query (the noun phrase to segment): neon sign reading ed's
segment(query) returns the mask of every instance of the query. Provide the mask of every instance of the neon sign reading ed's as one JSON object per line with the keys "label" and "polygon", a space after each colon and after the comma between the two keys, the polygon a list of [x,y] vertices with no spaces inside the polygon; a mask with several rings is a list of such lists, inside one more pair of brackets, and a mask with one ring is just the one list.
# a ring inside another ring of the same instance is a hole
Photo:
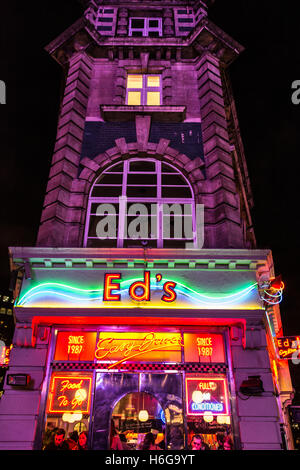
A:
{"label": "neon sign reading ed's", "polygon": [[[132,300],[139,302],[144,301],[148,302],[151,300],[150,277],[150,271],[144,271],[144,279],[141,281],[136,281],[132,283],[129,287],[129,295]],[[120,289],[120,282],[116,282],[121,280],[121,273],[105,273],[104,283],[103,302],[121,301],[121,293],[115,293],[113,292]],[[161,298],[162,301],[170,303],[176,300],[177,296],[175,291],[176,283],[172,281],[168,281],[164,283],[163,288],[164,293]],[[161,281],[162,277],[160,274],[156,275],[157,283]]]}
{"label": "neon sign reading ed's", "polygon": [[[86,307],[91,308],[131,308],[135,303],[135,307],[146,308],[169,308],[214,309],[241,308],[254,309],[261,305],[258,298],[257,283],[249,283],[244,286],[237,287],[224,293],[223,288],[217,289],[215,285],[212,292],[200,290],[199,286],[195,287],[185,280],[178,278],[170,281],[164,273],[150,274],[148,270],[142,272],[140,276],[134,277],[128,277],[127,270],[125,273],[115,272],[104,273],[103,284],[99,286],[97,277],[97,286],[73,285],[69,283],[55,282],[41,282],[32,286],[16,300],[16,307],[45,307],[49,308],[69,306],[76,308]],[[212,344],[198,345],[203,348],[201,356],[210,356]]]}

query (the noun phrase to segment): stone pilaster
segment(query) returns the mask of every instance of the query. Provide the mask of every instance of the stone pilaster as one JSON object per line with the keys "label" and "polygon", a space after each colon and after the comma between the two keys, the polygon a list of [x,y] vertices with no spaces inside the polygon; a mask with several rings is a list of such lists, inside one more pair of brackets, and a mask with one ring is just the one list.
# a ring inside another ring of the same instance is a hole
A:
{"label": "stone pilaster", "polygon": [[201,58],[196,68],[197,74],[203,137],[206,176],[207,180],[201,187],[202,201],[205,205],[206,247],[242,248],[244,244],[243,233],[241,225],[239,199],[236,184],[225,113],[219,60],[207,52]]}
{"label": "stone pilaster", "polygon": [[118,36],[127,36],[128,34],[128,9],[126,8],[120,8],[118,14],[117,33]]}
{"label": "stone pilaster", "polygon": [[172,103],[172,71],[170,65],[163,70],[162,77],[162,85],[163,99],[163,103],[166,105],[171,105]]}
{"label": "stone pilaster", "polygon": [[45,331],[38,333],[37,337],[34,342],[33,339],[31,324],[17,323],[10,358],[9,374],[27,374],[31,377],[28,386],[24,387],[15,387],[5,384],[4,387],[4,393],[0,401],[0,450],[33,450],[40,410],[41,396],[47,357],[47,350],[49,342],[49,330],[45,335]]}
{"label": "stone pilaster", "polygon": [[72,208],[70,204],[71,189],[73,179],[77,176],[83,136],[89,92],[90,81],[92,73],[92,63],[90,58],[84,53],[78,53],[73,55],[70,61],[63,100],[62,102],[54,151],[46,193],[37,242],[37,246],[68,246],[68,226],[72,219]]}
{"label": "stone pilaster", "polygon": [[163,33],[164,37],[170,37],[174,36],[175,32],[174,25],[174,16],[173,11],[171,8],[167,8],[163,10]]}
{"label": "stone pilaster", "polygon": [[[247,322],[245,347],[243,347],[241,337],[231,338],[231,349],[233,370],[237,395],[236,401],[237,413],[239,418],[238,429],[242,445],[242,450],[280,450],[282,443],[280,431],[280,417],[277,399],[275,393],[266,341],[266,333],[261,322],[251,320]],[[242,382],[252,376],[258,376],[262,382],[263,391],[259,394],[250,396],[243,395],[240,389]]]}
{"label": "stone pilaster", "polygon": [[117,70],[116,82],[115,93],[114,103],[119,105],[123,105],[125,104],[126,92],[126,71],[123,67],[119,66]]}

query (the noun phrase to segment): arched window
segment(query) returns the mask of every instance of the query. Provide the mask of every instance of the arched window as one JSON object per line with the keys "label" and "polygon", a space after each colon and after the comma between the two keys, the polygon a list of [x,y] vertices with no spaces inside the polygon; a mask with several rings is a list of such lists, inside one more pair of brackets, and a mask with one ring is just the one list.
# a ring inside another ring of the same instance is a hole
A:
{"label": "arched window", "polygon": [[94,183],[89,198],[84,241],[84,247],[133,247],[184,248],[187,243],[196,243],[195,210],[194,196],[191,186],[185,177],[172,165],[153,159],[144,160],[134,158],[114,164],[103,172]]}

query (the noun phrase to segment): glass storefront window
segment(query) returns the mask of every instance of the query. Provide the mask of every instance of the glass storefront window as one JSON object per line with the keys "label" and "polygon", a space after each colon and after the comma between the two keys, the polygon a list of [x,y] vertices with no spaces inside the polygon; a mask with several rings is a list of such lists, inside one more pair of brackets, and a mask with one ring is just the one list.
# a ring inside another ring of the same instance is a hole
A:
{"label": "glass storefront window", "polygon": [[75,373],[56,373],[54,372],[51,377],[47,403],[46,425],[43,436],[42,449],[45,450],[51,449],[55,441],[55,436],[59,429],[59,433],[64,432],[64,446],[68,445],[69,449],[72,450],[76,443],[80,434],[84,432],[87,433],[89,428],[92,384],[92,374]]}
{"label": "glass storefront window", "polygon": [[[204,450],[233,449],[233,438],[232,419],[226,370],[225,348],[223,334],[217,331],[210,333],[206,331],[173,331],[146,332],[122,331],[113,332],[105,330],[95,331],[58,331],[53,355],[54,367],[59,367],[59,363],[68,362],[68,372],[53,371],[49,381],[42,449],[53,443],[55,431],[62,430],[65,441],[69,442],[84,433],[88,438],[89,448],[95,450],[147,450],[180,450],[187,449],[196,450],[197,446]],[[96,368],[96,372],[83,371],[79,363],[87,365],[90,370]],[[185,373],[185,368],[196,371]],[[126,369],[118,371],[118,367]]]}
{"label": "glass storefront window", "polygon": [[208,374],[186,374],[186,411],[188,447],[193,450],[197,450],[197,446],[201,446],[202,450],[233,450],[233,443],[232,426],[228,395],[228,386],[225,376]]}
{"label": "glass storefront window", "polygon": [[[164,412],[160,404],[156,398],[148,393],[140,392],[135,392],[126,395],[116,404],[112,413],[113,427],[119,431],[119,437],[121,440],[124,450],[144,450],[161,449],[165,449],[165,417]],[[152,442],[149,436],[150,432],[152,436]]]}

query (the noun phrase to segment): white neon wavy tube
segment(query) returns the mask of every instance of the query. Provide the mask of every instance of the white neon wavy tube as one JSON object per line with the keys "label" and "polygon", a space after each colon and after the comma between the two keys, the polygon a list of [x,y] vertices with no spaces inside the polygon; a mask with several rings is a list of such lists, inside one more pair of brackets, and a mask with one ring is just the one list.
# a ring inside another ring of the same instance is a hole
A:
{"label": "white neon wavy tube", "polygon": [[[90,290],[82,289],[62,284],[54,283],[46,283],[34,287],[23,296],[16,305],[21,306],[27,304],[32,299],[41,296],[49,296],[49,294],[54,297],[63,298],[78,302],[91,302],[98,301],[102,302],[103,289],[97,289]],[[253,284],[242,290],[233,294],[229,294],[218,297],[215,297],[199,293],[192,289],[187,287],[180,283],[176,284],[181,287],[178,293],[195,301],[203,304],[212,303],[216,305],[221,304],[229,304],[238,301],[247,295],[256,288],[257,284]],[[53,287],[75,291],[73,295],[63,292],[59,292],[56,290],[52,290]],[[151,288],[158,291],[160,288],[156,282],[155,284],[151,284]],[[130,284],[136,280],[132,279],[128,281],[124,281],[123,284]],[[128,290],[124,288],[119,290],[120,294]],[[86,293],[88,297],[79,294],[81,293]],[[48,285],[50,289],[46,289]],[[76,296],[76,292],[78,292],[78,296]]]}

